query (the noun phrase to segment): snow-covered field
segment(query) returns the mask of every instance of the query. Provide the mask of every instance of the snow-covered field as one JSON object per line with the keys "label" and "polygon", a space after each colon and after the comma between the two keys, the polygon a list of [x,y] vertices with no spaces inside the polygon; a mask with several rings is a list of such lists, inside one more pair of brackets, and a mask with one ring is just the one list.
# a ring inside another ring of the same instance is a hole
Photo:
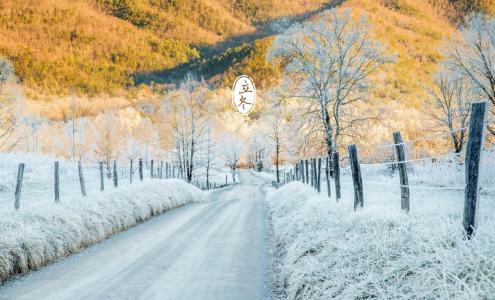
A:
{"label": "snow-covered field", "polygon": [[[462,168],[451,163],[429,164],[412,166],[410,176],[411,185],[426,185],[426,188],[411,188],[411,210],[408,216],[400,211],[400,191],[396,175],[392,177],[386,175],[387,171],[385,167],[362,165],[364,192],[364,208],[355,212],[353,208],[353,191],[349,173],[344,169],[342,199],[338,204],[334,198],[328,199],[324,191],[319,195],[310,187],[299,182],[290,183],[267,195],[273,225],[274,237],[281,259],[277,276],[278,291],[282,299],[361,299],[368,298],[391,299],[450,299],[491,299],[495,293],[495,206],[493,190],[482,190],[479,206],[479,228],[474,240],[465,240],[462,227],[463,191],[455,188],[463,182]],[[481,186],[490,186],[494,179],[488,168],[482,171]],[[437,186],[450,187],[455,189],[428,188]]]}
{"label": "snow-covered field", "polygon": [[[4,280],[13,274],[26,272],[84,248],[165,211],[188,203],[206,200],[205,193],[181,180],[173,179],[165,180],[149,179],[139,182],[136,177],[133,184],[121,182],[117,190],[110,186],[108,181],[105,192],[99,192],[99,178],[93,173],[95,180],[87,180],[88,197],[82,197],[78,181],[73,179],[73,165],[61,165],[61,198],[59,203],[53,202],[53,173],[52,169],[53,160],[39,158],[30,160],[26,157],[21,157],[26,163],[25,181],[21,199],[21,208],[15,211],[13,203],[13,184],[16,172],[11,169],[16,162],[16,156],[11,156],[10,161],[1,159],[2,180],[0,194],[0,279]],[[86,178],[92,178],[91,173],[87,171]]]}

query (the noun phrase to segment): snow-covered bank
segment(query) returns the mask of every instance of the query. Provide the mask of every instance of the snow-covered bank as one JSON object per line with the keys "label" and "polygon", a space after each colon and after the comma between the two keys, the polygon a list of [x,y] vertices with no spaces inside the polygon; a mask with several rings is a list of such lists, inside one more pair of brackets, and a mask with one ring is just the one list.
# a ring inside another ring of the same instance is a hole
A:
{"label": "snow-covered bank", "polygon": [[280,272],[277,276],[281,281],[280,286],[285,287],[283,299],[361,299],[368,298],[391,299],[450,299],[491,299],[495,293],[495,227],[493,195],[483,194],[480,202],[479,231],[472,241],[464,240],[462,229],[462,191],[449,193],[445,191],[414,191],[410,215],[400,212],[398,189],[392,185],[388,188],[368,184],[365,188],[365,207],[354,213],[352,205],[352,190],[346,177],[344,181],[343,199],[340,203],[318,194],[308,186],[298,182],[288,184],[267,195],[273,225],[274,237],[281,254]]}
{"label": "snow-covered bank", "polygon": [[32,203],[28,206],[16,211],[10,207],[0,208],[0,277],[2,281],[14,274],[21,273],[38,268],[64,256],[77,252],[110,236],[166,211],[189,203],[202,201],[206,200],[205,193],[194,187],[180,180],[150,180],[131,186],[127,186],[86,197],[75,197],[67,199],[57,204],[43,201]]}

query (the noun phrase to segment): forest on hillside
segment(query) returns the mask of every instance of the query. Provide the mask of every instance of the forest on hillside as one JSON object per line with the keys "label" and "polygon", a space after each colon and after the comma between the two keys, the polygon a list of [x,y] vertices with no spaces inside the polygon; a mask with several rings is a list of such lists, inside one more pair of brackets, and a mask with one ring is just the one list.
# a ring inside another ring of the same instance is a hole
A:
{"label": "forest on hillside", "polygon": [[[17,1],[9,0],[0,2],[0,54],[10,60],[16,70],[17,77],[29,91],[32,98],[53,95],[69,95],[75,93],[86,96],[109,95],[133,95],[137,91],[160,92],[161,86],[176,83],[189,71],[193,70],[224,86],[232,78],[246,70],[251,71],[256,80],[264,82],[273,75],[264,68],[253,70],[252,61],[265,64],[266,47],[258,44],[270,45],[271,39],[265,39],[294,20],[301,20],[335,5],[351,6],[357,8],[368,7],[367,14],[391,17],[410,18],[426,31],[442,19],[447,20],[452,28],[462,23],[464,17],[477,11],[494,14],[494,0],[464,0],[460,1],[434,0],[328,1],[291,0],[289,6],[283,1],[254,0],[246,1],[212,1],[101,0],[55,1],[51,0],[33,1],[27,0]],[[411,48],[407,51],[413,60],[419,55],[425,55],[424,50]],[[452,29],[434,32],[443,39]],[[428,36],[419,37],[419,43],[427,43]],[[432,9],[436,12],[424,15]]]}

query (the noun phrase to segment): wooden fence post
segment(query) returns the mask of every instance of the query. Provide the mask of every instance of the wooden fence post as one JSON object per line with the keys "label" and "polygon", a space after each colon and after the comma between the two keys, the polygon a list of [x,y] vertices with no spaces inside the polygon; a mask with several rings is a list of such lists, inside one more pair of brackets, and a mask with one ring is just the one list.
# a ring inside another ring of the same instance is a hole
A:
{"label": "wooden fence post", "polygon": [[362,180],[360,168],[356,145],[352,144],[348,146],[350,164],[354,188],[354,207],[355,211],[358,207],[363,207],[364,204]]}
{"label": "wooden fence post", "polygon": [[78,161],[78,171],[80,184],[81,190],[82,195],[85,196],[87,195],[86,192],[85,184],[84,179],[82,166],[81,161]]}
{"label": "wooden fence post", "polygon": [[301,168],[301,173],[302,183],[305,183],[305,173],[304,162],[302,159],[300,164]]}
{"label": "wooden fence post", "polygon": [[104,191],[104,172],[103,168],[104,169],[103,163],[101,160],[99,163],[100,180],[100,191]]}
{"label": "wooden fence post", "polygon": [[113,162],[113,180],[114,188],[117,188],[118,186],[118,180],[117,167],[117,163],[115,159]]}
{"label": "wooden fence post", "polygon": [[110,179],[111,179],[111,170],[110,165],[110,161],[109,158],[106,162],[107,174],[107,178]]}
{"label": "wooden fence post", "polygon": [[332,162],[335,187],[336,199],[337,203],[341,197],[341,193],[340,176],[340,161],[339,154],[336,150],[333,153],[333,164]]}
{"label": "wooden fence post", "polygon": [[321,168],[322,160],[320,156],[318,159],[318,169],[317,184],[317,188],[319,194],[321,191]]}
{"label": "wooden fence post", "polygon": [[24,163],[20,163],[18,166],[18,170],[17,177],[15,195],[15,208],[16,210],[20,208],[20,199],[22,187],[23,176],[25,164]]}
{"label": "wooden fence post", "polygon": [[228,177],[226,176],[228,176],[226,173],[225,178],[225,183],[226,187],[228,183]]}
{"label": "wooden fence post", "polygon": [[316,158],[313,158],[312,161],[312,165],[313,181],[313,188],[317,189],[317,169]]}
{"label": "wooden fence post", "polygon": [[399,131],[393,133],[394,142],[395,146],[398,164],[400,180],[401,190],[401,208],[404,212],[408,213],[410,208],[410,195],[407,170],[407,165],[403,162],[406,161],[405,151],[405,147],[401,135]]}
{"label": "wooden fence post", "polygon": [[132,184],[133,178],[133,172],[134,174],[133,165],[133,160],[131,157],[130,162],[130,171],[129,176],[130,184]]}
{"label": "wooden fence post", "polygon": [[306,183],[309,184],[309,172],[308,167],[309,163],[307,159],[305,161],[305,165]]}
{"label": "wooden fence post", "polygon": [[139,173],[140,181],[143,181],[143,162],[141,157],[139,160]]}
{"label": "wooden fence post", "polygon": [[153,179],[154,177],[154,160],[151,160],[150,171],[150,178]]}
{"label": "wooden fence post", "polygon": [[483,147],[485,132],[488,102],[481,102],[472,104],[469,128],[468,141],[466,147],[466,154],[465,161],[466,175],[465,199],[463,217],[463,225],[465,233],[468,239],[471,239],[475,233],[477,226],[477,215],[479,184],[479,173]]}
{"label": "wooden fence post", "polygon": [[329,161],[329,157],[327,156],[325,160],[325,174],[327,190],[327,195],[330,199],[331,195],[330,175],[330,171],[329,168],[330,166]]}
{"label": "wooden fence post", "polygon": [[159,175],[159,179],[162,179],[163,177],[163,168],[164,164],[163,161],[160,161],[160,168]]}
{"label": "wooden fence post", "polygon": [[311,159],[310,162],[310,169],[311,167],[310,176],[310,183],[311,187],[314,187],[314,174],[313,159]]}
{"label": "wooden fence post", "polygon": [[58,203],[60,198],[59,195],[59,161],[55,161],[54,164],[54,201]]}

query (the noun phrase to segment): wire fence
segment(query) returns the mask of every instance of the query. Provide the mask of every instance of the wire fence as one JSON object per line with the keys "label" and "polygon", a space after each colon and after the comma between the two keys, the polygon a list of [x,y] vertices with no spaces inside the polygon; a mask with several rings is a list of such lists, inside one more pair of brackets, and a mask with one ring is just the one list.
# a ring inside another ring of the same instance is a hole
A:
{"label": "wire fence", "polygon": [[110,192],[121,187],[136,185],[153,180],[168,179],[181,179],[189,182],[197,187],[205,190],[217,188],[232,184],[232,179],[223,170],[209,169],[207,173],[204,169],[195,169],[190,180],[187,180],[184,170],[175,161],[161,161],[134,159],[104,162],[94,161],[79,162],[69,161],[54,161],[44,157],[36,157],[20,156],[9,154],[2,154],[0,158],[0,175],[3,179],[0,183],[0,209],[9,209],[14,208],[19,209],[26,203],[58,202],[77,197],[90,197],[105,192]]}
{"label": "wire fence", "polygon": [[[415,190],[464,192],[464,210],[463,225],[468,239],[472,236],[476,229],[476,214],[477,204],[480,192],[489,192],[495,190],[495,152],[491,147],[485,135],[487,125],[486,118],[488,103],[482,102],[473,104],[469,127],[455,129],[409,140],[403,141],[400,132],[393,133],[394,143],[371,146],[363,146],[349,145],[349,155],[335,161],[326,157],[311,158],[298,161],[291,170],[284,175],[285,183],[297,180],[309,184],[319,192],[321,191],[322,170],[326,175],[327,187],[330,187],[330,178],[335,179],[335,195],[338,202],[340,198],[341,175],[350,175],[354,192],[354,209],[364,206],[364,194],[363,190],[365,186],[377,186],[400,189],[401,209],[409,214],[410,193]],[[413,145],[445,137],[452,138],[456,134],[462,132],[467,142],[463,150],[456,148],[456,153],[447,153],[417,156],[418,149],[413,149]],[[357,157],[360,151],[367,153],[365,159]],[[327,193],[330,197],[330,188]],[[389,180],[396,177],[395,181]]]}

